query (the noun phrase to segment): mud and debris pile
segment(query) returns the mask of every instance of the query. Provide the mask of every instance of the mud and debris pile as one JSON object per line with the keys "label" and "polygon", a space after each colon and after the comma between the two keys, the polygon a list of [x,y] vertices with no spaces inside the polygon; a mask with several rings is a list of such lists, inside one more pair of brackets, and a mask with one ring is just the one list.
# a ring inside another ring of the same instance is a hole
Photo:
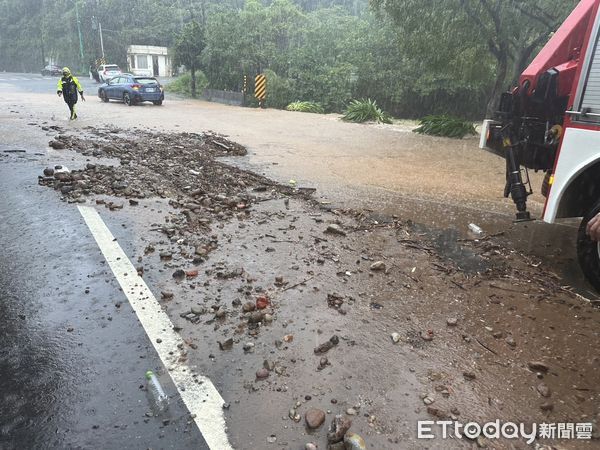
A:
{"label": "mud and debris pile", "polygon": [[[111,210],[138,211],[149,197],[165,198],[173,209],[162,214],[138,244],[138,273],[156,287],[161,303],[186,343],[181,356],[228,385],[227,415],[242,435],[256,438],[252,448],[264,448],[264,442],[313,449],[418,448],[411,436],[417,419],[478,420],[491,417],[513,420],[520,414],[537,421],[591,415],[598,361],[578,351],[586,341],[598,342],[597,317],[536,262],[505,247],[493,235],[471,240],[445,230],[425,229],[407,220],[363,210],[338,209],[307,200],[306,191],[286,186],[217,160],[221,157],[243,155],[246,150],[218,135],[166,134],[109,129],[91,130],[85,139],[61,134],[53,142],[53,148],[69,149],[96,159],[77,171],[61,166],[46,169],[39,183],[57,189],[67,202],[94,202]],[[563,342],[563,350],[552,349],[548,335]],[[563,314],[558,322],[546,311]],[[252,410],[252,422],[241,416]]]}

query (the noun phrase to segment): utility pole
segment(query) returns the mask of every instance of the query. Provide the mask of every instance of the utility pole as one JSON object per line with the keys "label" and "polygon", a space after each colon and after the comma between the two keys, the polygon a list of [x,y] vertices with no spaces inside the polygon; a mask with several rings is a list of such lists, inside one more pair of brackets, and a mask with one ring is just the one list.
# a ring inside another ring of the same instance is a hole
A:
{"label": "utility pole", "polygon": [[105,57],[103,41],[103,37],[102,30],[101,22],[99,21],[98,23],[100,39],[101,51],[102,59],[104,62]]}
{"label": "utility pole", "polygon": [[84,58],[83,48],[83,44],[81,30],[80,19],[78,9],[78,4],[77,0],[74,1],[75,5],[76,15],[77,25],[79,40],[80,53],[81,67],[85,67]]}

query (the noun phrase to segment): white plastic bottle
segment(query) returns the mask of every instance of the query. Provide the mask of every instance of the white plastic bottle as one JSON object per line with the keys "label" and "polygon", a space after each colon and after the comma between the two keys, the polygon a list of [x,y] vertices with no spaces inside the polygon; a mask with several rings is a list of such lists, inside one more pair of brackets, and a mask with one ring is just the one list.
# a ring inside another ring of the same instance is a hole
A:
{"label": "white plastic bottle", "polygon": [[147,389],[150,394],[152,398],[153,405],[152,406],[155,413],[159,414],[165,412],[168,408],[169,401],[168,397],[165,393],[158,379],[152,370],[148,370],[145,375],[147,382]]}

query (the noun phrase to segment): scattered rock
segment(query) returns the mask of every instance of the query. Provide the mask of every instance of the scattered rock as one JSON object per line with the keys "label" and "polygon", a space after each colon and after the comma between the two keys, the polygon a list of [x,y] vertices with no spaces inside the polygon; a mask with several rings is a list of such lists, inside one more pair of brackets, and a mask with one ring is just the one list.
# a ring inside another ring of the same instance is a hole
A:
{"label": "scattered rock", "polygon": [[458,319],[455,317],[450,317],[452,318],[447,318],[446,322],[448,326],[454,327],[455,326],[458,324]]}
{"label": "scattered rock", "polygon": [[262,322],[263,318],[263,313],[259,311],[255,311],[251,313],[248,318],[248,322],[254,324],[261,322]]}
{"label": "scattered rock", "polygon": [[334,444],[342,441],[345,435],[348,431],[352,425],[352,421],[348,418],[344,416],[340,415],[336,415],[333,419],[330,425],[327,435],[327,439],[329,444]]}
{"label": "scattered rock", "polygon": [[250,353],[254,351],[255,345],[255,344],[251,342],[248,342],[243,345],[243,350],[246,352]]}
{"label": "scattered rock", "polygon": [[317,354],[322,354],[328,352],[328,351],[339,343],[339,339],[337,335],[333,335],[329,340],[319,345],[319,346],[314,349],[314,353]]}
{"label": "scattered rock", "polygon": [[551,402],[546,402],[539,406],[542,411],[548,412],[553,410],[554,408],[554,404]]}
{"label": "scattered rock", "polygon": [[169,291],[161,291],[161,298],[164,300],[169,300],[173,299],[174,295],[174,293]]}
{"label": "scattered rock", "polygon": [[357,434],[352,432],[347,432],[344,437],[343,440],[346,450],[366,450],[366,444],[363,438]]}
{"label": "scattered rock", "polygon": [[245,312],[245,313],[254,311],[256,308],[256,307],[255,303],[249,301],[249,302],[244,303],[244,304],[242,307],[243,312]]}
{"label": "scattered rock", "polygon": [[385,262],[381,261],[376,261],[370,265],[370,270],[375,271],[384,271],[386,270],[386,266]]}
{"label": "scattered rock", "polygon": [[312,429],[316,429],[320,427],[324,423],[326,415],[324,411],[316,408],[310,408],[305,414],[305,420],[308,428]]}
{"label": "scattered rock", "polygon": [[256,301],[256,308],[259,309],[265,309],[268,305],[269,307],[270,302],[268,298],[268,297],[263,295],[263,296],[258,297]]}
{"label": "scattered rock", "polygon": [[434,334],[433,330],[427,330],[425,331],[420,333],[421,338],[426,341],[432,341],[434,336]]}
{"label": "scattered rock", "polygon": [[463,373],[464,379],[468,381],[472,381],[472,380],[476,379],[476,375],[474,372],[468,371],[464,371]]}
{"label": "scattered rock", "polygon": [[199,273],[197,269],[192,269],[185,272],[186,277],[190,278],[194,278],[194,277],[198,276]]}
{"label": "scattered rock", "polygon": [[218,344],[221,350],[230,350],[233,346],[234,341],[232,340],[234,339],[230,338],[225,341],[221,342],[222,341],[218,341]]}
{"label": "scattered rock", "polygon": [[185,271],[181,270],[182,269],[177,269],[172,275],[172,276],[175,280],[180,281],[184,279],[186,275]]}
{"label": "scattered rock", "polygon": [[267,443],[275,443],[277,440],[276,435],[273,434],[267,437]]}
{"label": "scattered rock", "polygon": [[391,338],[394,343],[396,343],[400,342],[401,338],[400,334],[395,332],[391,334]]}
{"label": "scattered rock", "polygon": [[545,373],[549,371],[549,366],[543,362],[539,361],[529,361],[528,364],[529,369],[533,371]]}
{"label": "scattered rock", "polygon": [[50,168],[45,168],[43,171],[44,175],[47,177],[52,177],[54,174],[54,169]]}
{"label": "scattered rock", "polygon": [[551,396],[551,392],[549,387],[544,383],[542,381],[536,388],[537,392],[543,397],[547,398]]}
{"label": "scattered rock", "polygon": [[505,340],[507,344],[508,345],[513,348],[516,347],[516,343],[513,337],[511,336],[507,336]]}
{"label": "scattered rock", "polygon": [[317,450],[318,448],[318,446],[316,444],[312,443],[309,443],[305,444],[305,450]]}
{"label": "scattered rock", "polygon": [[325,231],[325,233],[334,234],[344,236],[346,236],[346,232],[342,229],[340,225],[336,224],[330,224]]}
{"label": "scattered rock", "polygon": [[266,369],[264,368],[260,368],[262,369],[257,370],[256,375],[256,379],[260,380],[265,379],[268,377],[269,377],[270,372]]}
{"label": "scattered rock", "polygon": [[348,408],[346,411],[346,414],[350,416],[355,416],[357,413],[356,409],[352,408]]}

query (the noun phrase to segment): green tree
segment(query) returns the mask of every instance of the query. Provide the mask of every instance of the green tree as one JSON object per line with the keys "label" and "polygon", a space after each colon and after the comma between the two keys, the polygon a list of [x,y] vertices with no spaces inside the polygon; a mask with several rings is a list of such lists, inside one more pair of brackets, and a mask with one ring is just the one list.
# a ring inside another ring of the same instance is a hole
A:
{"label": "green tree", "polygon": [[177,65],[184,65],[190,71],[191,79],[191,93],[192,97],[196,97],[196,71],[200,66],[200,58],[205,46],[204,31],[198,22],[194,20],[184,26],[182,30],[177,37],[174,48],[174,60]]}
{"label": "green tree", "polygon": [[[411,41],[421,41],[420,48],[442,57],[442,62],[451,63],[454,52],[444,55],[437,46],[440,42],[442,50],[446,48],[444,43],[451,42],[456,43],[455,48],[462,49],[470,47],[472,51],[479,51],[482,44],[494,66],[494,80],[489,90],[488,113],[493,111],[494,102],[509,81],[513,81],[527,65],[536,49],[548,39],[577,2],[572,0],[566,2],[559,0],[498,0],[371,0],[372,6],[389,14]],[[428,59],[427,52],[422,54]]]}

